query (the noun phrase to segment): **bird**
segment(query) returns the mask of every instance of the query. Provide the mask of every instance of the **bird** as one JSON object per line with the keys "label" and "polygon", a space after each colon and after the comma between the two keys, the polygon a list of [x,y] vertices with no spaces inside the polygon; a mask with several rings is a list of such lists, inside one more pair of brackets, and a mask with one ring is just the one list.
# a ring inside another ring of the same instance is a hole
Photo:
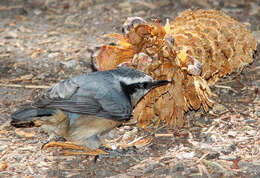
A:
{"label": "bird", "polygon": [[150,76],[139,70],[122,66],[111,70],[103,71],[90,72],[83,74],[58,82],[34,99],[32,103],[23,105],[17,110],[11,114],[11,125],[17,128],[39,126],[50,135],[51,138],[61,137],[68,141],[84,147],[90,150],[98,149],[101,145],[100,136],[127,121],[132,117],[133,108],[140,100],[144,96],[152,89],[169,83],[172,81],[164,80],[155,80]]}

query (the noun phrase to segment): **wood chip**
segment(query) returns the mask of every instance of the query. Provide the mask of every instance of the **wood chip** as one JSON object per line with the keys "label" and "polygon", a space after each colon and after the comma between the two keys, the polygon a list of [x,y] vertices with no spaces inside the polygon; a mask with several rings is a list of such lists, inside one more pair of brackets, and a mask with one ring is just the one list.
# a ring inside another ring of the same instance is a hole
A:
{"label": "wood chip", "polygon": [[21,129],[16,129],[15,131],[17,135],[19,135],[21,137],[27,138],[31,138],[35,136],[35,132],[27,132]]}
{"label": "wood chip", "polygon": [[35,58],[40,54],[41,50],[39,49],[35,49],[31,54],[31,58]]}
{"label": "wood chip", "polygon": [[8,164],[7,163],[3,161],[3,162],[0,163],[0,171],[5,171],[8,166]]}

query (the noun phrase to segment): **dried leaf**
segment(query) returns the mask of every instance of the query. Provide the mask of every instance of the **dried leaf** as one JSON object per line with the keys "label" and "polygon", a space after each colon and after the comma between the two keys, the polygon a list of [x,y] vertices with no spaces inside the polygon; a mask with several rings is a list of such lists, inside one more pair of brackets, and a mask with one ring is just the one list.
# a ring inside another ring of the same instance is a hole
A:
{"label": "dried leaf", "polygon": [[112,69],[116,67],[120,64],[129,60],[134,56],[134,51],[129,49],[125,49],[120,47],[114,46],[106,45],[101,47],[99,54],[97,57],[96,64],[99,70],[107,70]]}

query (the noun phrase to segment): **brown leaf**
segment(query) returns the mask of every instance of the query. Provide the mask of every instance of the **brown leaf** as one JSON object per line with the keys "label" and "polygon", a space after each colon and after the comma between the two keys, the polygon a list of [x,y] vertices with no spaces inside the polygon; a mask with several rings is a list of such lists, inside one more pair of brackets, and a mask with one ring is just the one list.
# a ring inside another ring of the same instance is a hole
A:
{"label": "brown leaf", "polygon": [[96,59],[96,63],[99,70],[107,70],[116,68],[118,65],[131,59],[134,55],[134,51],[128,49],[124,49],[120,47],[107,45],[105,45],[101,47],[99,54]]}

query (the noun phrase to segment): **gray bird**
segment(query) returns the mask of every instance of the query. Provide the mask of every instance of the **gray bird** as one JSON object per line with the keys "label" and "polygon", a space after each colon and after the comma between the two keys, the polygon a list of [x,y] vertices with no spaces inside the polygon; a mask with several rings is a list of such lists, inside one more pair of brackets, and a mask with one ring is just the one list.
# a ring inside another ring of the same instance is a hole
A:
{"label": "gray bird", "polygon": [[97,149],[101,144],[99,136],[118,126],[124,121],[128,120],[132,115],[133,108],[143,96],[153,88],[167,84],[170,81],[164,80],[153,80],[153,78],[138,70],[126,67],[119,67],[113,70],[92,72],[81,75],[59,82],[47,90],[41,95],[31,104],[20,108],[11,115],[12,120],[11,123],[14,127],[23,127],[40,126],[52,136],[60,136],[66,139],[66,140],[78,143],[90,149]]}

